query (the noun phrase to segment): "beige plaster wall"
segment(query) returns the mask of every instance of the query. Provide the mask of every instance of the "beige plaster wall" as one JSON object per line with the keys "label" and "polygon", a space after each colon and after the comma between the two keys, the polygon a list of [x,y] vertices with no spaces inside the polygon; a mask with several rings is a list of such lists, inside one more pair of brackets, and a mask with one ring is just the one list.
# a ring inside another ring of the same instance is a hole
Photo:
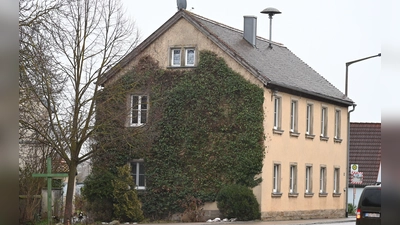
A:
{"label": "beige plaster wall", "polygon": [[[271,212],[290,211],[298,209],[306,210],[339,209],[344,209],[345,194],[343,190],[345,188],[347,136],[347,108],[324,103],[317,101],[287,94],[281,92],[277,93],[281,98],[282,109],[281,114],[282,130],[285,131],[281,134],[273,133],[274,102],[273,98],[266,96],[265,100],[264,109],[266,117],[264,124],[266,136],[265,145],[266,147],[263,171],[263,182],[259,192],[262,212]],[[292,99],[298,101],[298,137],[290,135],[290,108]],[[281,167],[281,191],[282,195],[279,197],[272,197],[273,181],[273,167],[274,163],[280,163]],[[316,136],[312,139],[306,138],[305,134],[306,126],[306,109],[307,103],[312,103],[314,107],[313,114],[313,134]],[[297,197],[289,197],[289,188],[290,164],[297,163]],[[321,120],[321,106],[328,107],[328,141],[320,140]],[[334,121],[335,109],[341,109],[341,133],[342,143],[334,142]],[[311,197],[305,197],[305,175],[306,165],[312,165],[312,188],[314,195]],[[326,166],[326,190],[328,194],[326,197],[319,197],[319,189],[320,167],[322,165]],[[335,167],[340,167],[340,197],[333,197],[333,176]]]}

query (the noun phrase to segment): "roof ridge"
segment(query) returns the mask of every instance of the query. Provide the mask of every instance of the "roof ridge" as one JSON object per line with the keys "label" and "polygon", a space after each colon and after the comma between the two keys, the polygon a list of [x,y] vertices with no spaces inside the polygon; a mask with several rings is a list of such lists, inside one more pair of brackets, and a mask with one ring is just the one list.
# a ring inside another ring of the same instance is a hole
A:
{"label": "roof ridge", "polygon": [[[244,32],[244,31],[219,22],[205,17],[199,15],[189,11],[185,10],[185,12],[197,18],[221,27],[243,34]],[[272,41],[271,41],[268,39],[258,35],[256,35],[256,38],[261,41],[265,41],[265,42],[278,45],[282,47],[285,47],[284,44],[278,42]]]}

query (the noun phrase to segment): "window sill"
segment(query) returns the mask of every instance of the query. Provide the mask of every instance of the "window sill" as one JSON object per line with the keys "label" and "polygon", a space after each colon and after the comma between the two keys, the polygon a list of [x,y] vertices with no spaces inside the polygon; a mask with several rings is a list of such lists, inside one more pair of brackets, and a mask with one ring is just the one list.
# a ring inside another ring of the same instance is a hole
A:
{"label": "window sill", "polygon": [[290,131],[290,136],[297,137],[299,137],[300,133],[294,131]]}
{"label": "window sill", "polygon": [[293,198],[297,198],[298,197],[298,193],[290,193],[289,192],[288,197]]}
{"label": "window sill", "polygon": [[304,197],[313,197],[314,195],[314,193],[304,193]]}
{"label": "window sill", "polygon": [[167,69],[187,69],[196,68],[196,66],[168,66]]}
{"label": "window sill", "polygon": [[341,195],[341,193],[333,193],[332,196],[335,197],[340,197]]}
{"label": "window sill", "polygon": [[309,134],[305,134],[305,137],[308,139],[314,139],[315,135]]}
{"label": "window sill", "polygon": [[284,131],[284,130],[273,129],[273,133],[276,134],[282,135]]}
{"label": "window sill", "polygon": [[327,197],[328,195],[328,193],[324,193],[326,192],[322,193],[319,193],[319,197]]}
{"label": "window sill", "polygon": [[342,139],[334,138],[334,142],[337,143],[341,143],[342,141]]}
{"label": "window sill", "polygon": [[329,137],[321,136],[320,135],[320,140],[323,141],[328,141],[329,139]]}
{"label": "window sill", "polygon": [[282,193],[274,192],[272,192],[271,195],[271,197],[281,197],[282,195]]}

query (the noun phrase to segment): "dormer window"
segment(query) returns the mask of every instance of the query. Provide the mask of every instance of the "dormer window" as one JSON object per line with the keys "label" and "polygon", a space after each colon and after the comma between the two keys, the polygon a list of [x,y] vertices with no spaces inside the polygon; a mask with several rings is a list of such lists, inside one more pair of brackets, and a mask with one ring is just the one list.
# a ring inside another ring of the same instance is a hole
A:
{"label": "dormer window", "polygon": [[196,64],[196,51],[195,47],[174,47],[170,49],[170,66],[173,67],[194,67]]}

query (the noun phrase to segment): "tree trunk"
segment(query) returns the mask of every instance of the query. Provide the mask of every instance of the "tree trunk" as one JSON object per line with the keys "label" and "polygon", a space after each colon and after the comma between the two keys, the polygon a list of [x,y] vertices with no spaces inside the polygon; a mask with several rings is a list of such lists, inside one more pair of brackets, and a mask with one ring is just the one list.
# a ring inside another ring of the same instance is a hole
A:
{"label": "tree trunk", "polygon": [[[75,178],[77,170],[77,163],[72,160],[71,161],[69,168],[69,172],[67,188],[66,200],[65,204],[64,221],[64,225],[66,225],[72,224],[73,199],[74,195],[75,187]],[[68,223],[69,220],[69,224]]]}

